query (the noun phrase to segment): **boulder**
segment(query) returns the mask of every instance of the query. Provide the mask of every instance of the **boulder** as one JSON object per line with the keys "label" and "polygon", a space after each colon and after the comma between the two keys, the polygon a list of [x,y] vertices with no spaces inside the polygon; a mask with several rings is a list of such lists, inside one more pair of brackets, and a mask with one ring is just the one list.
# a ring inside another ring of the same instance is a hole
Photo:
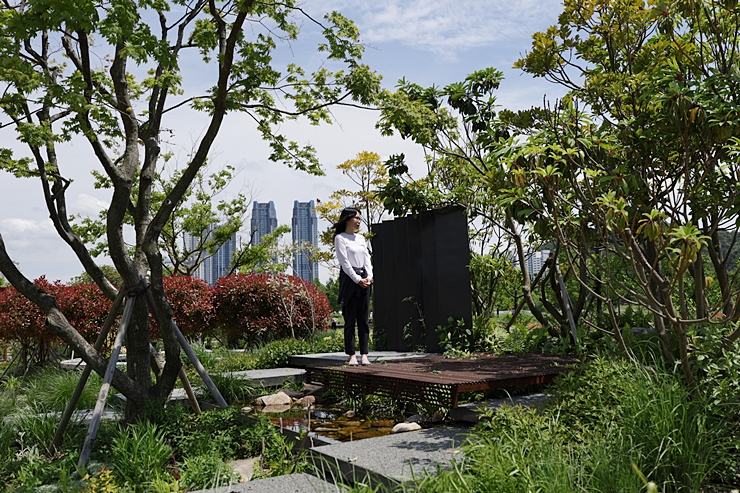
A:
{"label": "boulder", "polygon": [[291,405],[269,405],[260,408],[259,411],[263,413],[280,414],[288,411],[291,409]]}
{"label": "boulder", "polygon": [[405,422],[403,423],[399,423],[394,426],[391,431],[392,434],[405,432],[421,430],[422,426],[417,423],[409,423]]}
{"label": "boulder", "polygon": [[316,400],[314,396],[304,396],[303,398],[296,400],[296,404],[300,405],[305,408],[309,408],[315,404]]}
{"label": "boulder", "polygon": [[241,475],[241,482],[245,482],[250,481],[254,472],[255,464],[262,458],[258,457],[232,461],[227,463],[228,467],[229,466]]}
{"label": "boulder", "polygon": [[285,393],[281,391],[275,394],[263,396],[258,398],[254,400],[254,405],[259,406],[283,406],[285,405],[290,406],[292,403],[292,398]]}

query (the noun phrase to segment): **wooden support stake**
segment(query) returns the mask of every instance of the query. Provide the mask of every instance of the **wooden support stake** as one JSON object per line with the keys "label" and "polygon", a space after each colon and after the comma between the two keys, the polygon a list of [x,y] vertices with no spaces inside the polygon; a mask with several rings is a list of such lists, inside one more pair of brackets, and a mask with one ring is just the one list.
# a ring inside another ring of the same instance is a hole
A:
{"label": "wooden support stake", "polygon": [[[83,391],[92,369],[90,365],[86,365],[77,384],[76,388],[68,404],[62,417],[53,440],[53,446],[55,450],[58,450],[62,443],[64,433],[66,429]],[[119,290],[119,292],[108,315],[99,335],[93,347],[97,353],[102,349],[104,343],[119,311],[124,298],[124,294],[123,290]]]}
{"label": "wooden support stake", "polygon": [[112,379],[123,343],[131,315],[133,311],[136,299],[135,295],[129,297],[126,302],[122,318],[111,354],[108,366],[104,376],[103,381],[90,425],[77,466],[81,470],[88,461],[97,432],[101,421]]}
{"label": "wooden support stake", "polygon": [[[181,367],[178,375],[182,382],[184,390],[185,390],[192,408],[195,414],[200,414],[201,410],[195,394],[183,367]],[[153,368],[157,374],[157,376],[161,375],[165,361],[153,345],[150,345],[150,350],[152,357],[152,362]]]}
{"label": "wooden support stake", "polygon": [[[203,374],[198,370],[207,386],[210,383],[216,391],[209,389],[216,398],[222,408],[228,407],[223,398],[218,391],[195,354],[193,353],[173,320],[172,325],[180,344],[188,355],[192,362],[195,357],[194,365],[203,369]],[[183,367],[180,367],[179,376],[182,382],[193,410],[196,414],[200,414],[201,410],[195,394]],[[151,289],[145,289],[148,304],[152,313],[157,321],[159,320],[158,313]],[[192,358],[183,345],[183,340],[193,355]],[[220,404],[222,400],[224,404]],[[197,360],[197,366],[195,363]],[[205,379],[203,376],[205,373]]]}
{"label": "wooden support stake", "polygon": [[178,327],[173,320],[172,323],[172,327],[178,340],[178,341],[204,382],[206,386],[216,400],[220,407],[224,409],[228,408],[228,405],[225,400],[216,387],[213,381],[201,363]]}

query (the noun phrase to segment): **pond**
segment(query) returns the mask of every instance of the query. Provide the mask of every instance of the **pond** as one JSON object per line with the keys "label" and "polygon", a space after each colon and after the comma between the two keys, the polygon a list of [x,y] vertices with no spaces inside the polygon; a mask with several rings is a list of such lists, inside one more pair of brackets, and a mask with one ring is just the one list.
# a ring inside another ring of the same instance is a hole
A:
{"label": "pond", "polygon": [[284,429],[288,429],[295,432],[307,432],[309,436],[316,435],[318,438],[341,442],[350,441],[389,435],[394,425],[398,422],[394,419],[382,419],[373,417],[363,416],[350,410],[333,407],[324,407],[320,406],[307,409],[294,406],[291,410],[280,413],[262,413],[256,410],[255,414],[264,414],[276,425]]}

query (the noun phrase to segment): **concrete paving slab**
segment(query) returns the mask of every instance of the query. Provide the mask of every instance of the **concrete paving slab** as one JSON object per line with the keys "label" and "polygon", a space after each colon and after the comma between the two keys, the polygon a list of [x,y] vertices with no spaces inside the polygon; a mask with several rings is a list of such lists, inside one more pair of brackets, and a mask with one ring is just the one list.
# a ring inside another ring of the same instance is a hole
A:
{"label": "concrete paving slab", "polygon": [[469,403],[463,404],[456,408],[450,410],[449,415],[452,419],[473,423],[477,423],[481,414],[487,410],[499,408],[505,404],[512,406],[520,405],[523,406],[541,406],[552,396],[542,393],[534,393],[532,394],[522,395],[497,399],[492,399],[478,403]]}
{"label": "concrete paving slab", "polygon": [[[319,353],[303,355],[293,355],[289,356],[289,362],[292,366],[303,367],[326,366],[342,366],[347,362],[348,356],[342,352],[336,352],[334,353]],[[373,363],[396,361],[433,355],[433,353],[400,352],[394,351],[370,351],[368,358]]]}
{"label": "concrete paving slab", "polygon": [[[188,396],[184,388],[174,388],[169,400],[172,401],[183,401],[188,400]],[[126,398],[122,393],[117,393],[112,396],[122,402],[126,402]],[[198,389],[194,388],[196,395],[198,394]]]}
{"label": "concrete paving slab", "polygon": [[390,488],[410,480],[426,471],[433,473],[439,468],[449,468],[452,462],[463,459],[459,448],[466,436],[467,428],[459,427],[437,427],[418,431],[365,439],[351,442],[315,447],[310,450],[313,463],[318,475],[326,479],[343,478],[341,482],[352,483],[363,482],[373,487],[380,486]]}
{"label": "concrete paving slab", "polygon": [[[70,419],[71,422],[81,422],[87,425],[89,425],[92,420],[93,412],[92,408],[87,410],[78,410],[74,411]],[[123,412],[115,409],[105,408],[102,414],[102,420],[121,420],[124,416]],[[63,412],[52,412],[40,414],[37,416],[44,418],[53,418],[60,421]],[[4,417],[4,422],[9,423],[16,418],[13,416]]]}
{"label": "concrete paving slab", "polygon": [[[64,370],[78,370],[82,371],[86,367],[86,363],[80,358],[75,358],[71,359],[65,360],[60,361],[60,368]],[[125,355],[119,355],[119,360],[117,363],[117,367],[126,367],[126,362]]]}
{"label": "concrete paving slab", "polygon": [[255,480],[223,487],[196,491],[191,493],[241,493],[245,492],[252,493],[339,493],[347,491],[346,488],[324,481],[314,476],[305,473]]}
{"label": "concrete paving slab", "polygon": [[248,380],[252,382],[253,386],[276,387],[281,386],[287,382],[301,383],[304,381],[306,372],[304,369],[294,368],[275,368],[273,369],[255,370],[228,372],[213,374],[217,376],[229,377]]}

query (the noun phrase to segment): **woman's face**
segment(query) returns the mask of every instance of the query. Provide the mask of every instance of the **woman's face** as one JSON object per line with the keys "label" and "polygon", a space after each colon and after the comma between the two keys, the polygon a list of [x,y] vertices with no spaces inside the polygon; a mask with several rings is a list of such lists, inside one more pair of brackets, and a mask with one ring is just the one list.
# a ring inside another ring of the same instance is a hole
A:
{"label": "woman's face", "polygon": [[347,223],[346,232],[352,234],[356,232],[360,229],[361,221],[361,216],[358,212],[353,218],[348,219]]}

